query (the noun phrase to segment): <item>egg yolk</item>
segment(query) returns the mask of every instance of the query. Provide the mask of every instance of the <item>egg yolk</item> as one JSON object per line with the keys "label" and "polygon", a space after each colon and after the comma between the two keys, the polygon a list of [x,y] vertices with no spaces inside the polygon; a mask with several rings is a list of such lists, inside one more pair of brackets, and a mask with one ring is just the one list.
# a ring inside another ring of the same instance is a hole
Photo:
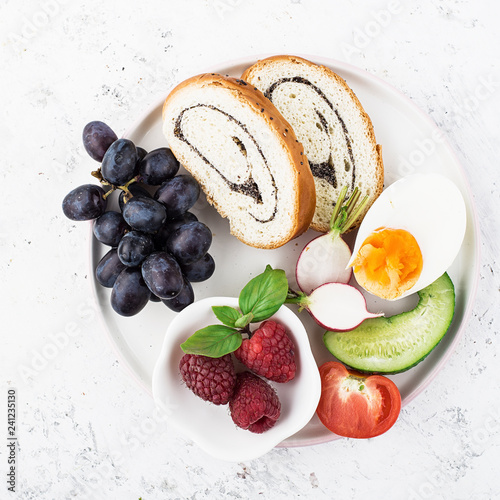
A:
{"label": "egg yolk", "polygon": [[352,264],[356,279],[361,286],[371,293],[382,298],[392,300],[396,299],[412,287],[417,282],[422,270],[423,261],[421,251],[417,242],[411,233],[401,229],[379,228],[368,236],[363,243]]}

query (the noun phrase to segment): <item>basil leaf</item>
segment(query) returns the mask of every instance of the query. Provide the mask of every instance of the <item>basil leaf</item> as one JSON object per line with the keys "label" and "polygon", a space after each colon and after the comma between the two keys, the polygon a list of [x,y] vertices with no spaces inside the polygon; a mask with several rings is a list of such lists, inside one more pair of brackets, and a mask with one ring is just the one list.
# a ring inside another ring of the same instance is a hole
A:
{"label": "basil leaf", "polygon": [[277,312],[284,302],[287,296],[288,290],[288,282],[284,270],[274,270],[268,265],[265,271],[251,280],[242,290],[239,297],[239,306],[243,314],[245,315],[251,312],[254,316],[251,322],[259,322],[267,319]]}
{"label": "basil leaf", "polygon": [[211,325],[197,331],[186,340],[181,346],[182,350],[186,353],[200,355],[217,358],[234,351],[241,345],[242,341],[241,335],[236,329],[221,325]]}
{"label": "basil leaf", "polygon": [[251,312],[241,317],[235,322],[235,327],[239,328],[243,328],[252,322],[254,316]]}
{"label": "basil leaf", "polygon": [[212,309],[215,315],[223,324],[233,328],[237,325],[235,324],[238,319],[242,317],[242,315],[239,311],[234,308],[227,306],[213,306]]}

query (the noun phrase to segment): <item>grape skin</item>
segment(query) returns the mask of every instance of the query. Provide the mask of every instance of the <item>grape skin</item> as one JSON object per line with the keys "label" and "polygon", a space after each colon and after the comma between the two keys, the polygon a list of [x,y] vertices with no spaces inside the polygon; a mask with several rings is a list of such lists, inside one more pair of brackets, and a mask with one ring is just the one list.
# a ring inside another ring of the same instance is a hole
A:
{"label": "grape skin", "polygon": [[173,219],[167,220],[164,225],[164,227],[169,229],[171,233],[176,230],[181,226],[190,222],[195,222],[199,219],[191,212],[186,212],[180,216]]}
{"label": "grape skin", "polygon": [[125,268],[118,276],[111,292],[111,305],[115,312],[123,316],[132,316],[140,312],[146,305],[150,298],[151,292],[143,280],[141,272],[139,268]]}
{"label": "grape skin", "polygon": [[186,212],[178,218],[171,220],[167,220],[154,236],[154,240],[155,246],[157,250],[165,250],[167,241],[170,235],[177,229],[181,226],[189,222],[198,221],[197,217],[191,212]]}
{"label": "grape skin", "polygon": [[156,186],[161,184],[174,177],[177,173],[179,169],[179,163],[169,148],[163,148],[159,148],[149,152],[139,164],[139,172],[141,181],[148,185]]}
{"label": "grape skin", "polygon": [[[129,192],[131,193],[132,197],[141,197],[152,198],[149,192],[140,185],[136,183],[132,183],[128,188]],[[118,201],[120,209],[122,212],[126,204],[125,201],[125,191],[121,190]]]}
{"label": "grape skin", "polygon": [[118,276],[126,267],[120,260],[117,253],[117,249],[113,248],[103,256],[96,267],[95,274],[97,281],[103,286],[107,288],[112,288]]}
{"label": "grape skin", "polygon": [[108,149],[118,138],[114,131],[106,124],[100,121],[92,121],[85,126],[83,130],[82,137],[84,147],[88,154],[95,160],[99,162],[102,162],[104,155]]}
{"label": "grape skin", "polygon": [[152,293],[161,299],[171,299],[178,295],[181,291],[183,287],[183,277],[181,269],[176,260],[169,254],[165,252],[155,252],[148,256],[143,263],[141,267],[144,280]]}
{"label": "grape skin", "polygon": [[136,147],[138,161],[138,165],[141,162],[148,153],[144,148],[137,146]]}
{"label": "grape skin", "polygon": [[167,241],[166,248],[177,260],[181,265],[190,264],[202,258],[209,250],[212,240],[212,234],[209,228],[200,221],[184,224],[171,234]]}
{"label": "grape skin", "polygon": [[94,235],[99,242],[112,247],[117,247],[124,234],[130,229],[123,218],[121,213],[114,211],[108,211],[95,220],[93,228]]}
{"label": "grape skin", "polygon": [[99,186],[91,184],[85,184],[74,189],[67,194],[62,203],[63,214],[70,219],[76,221],[92,220],[102,215],[105,211],[107,204],[106,198],[104,198],[105,193],[103,189]]}
{"label": "grape skin", "polygon": [[184,264],[180,266],[184,275],[190,282],[202,282],[210,278],[213,274],[215,270],[215,262],[212,256],[207,252],[202,258],[195,262],[188,264]]}
{"label": "grape skin", "polygon": [[111,184],[117,186],[125,185],[129,181],[137,174],[137,151],[133,142],[127,139],[118,139],[112,144],[106,152],[103,158],[101,168],[101,173],[104,179]]}
{"label": "grape skin", "polygon": [[194,293],[191,285],[188,280],[184,279],[184,284],[182,289],[180,293],[175,297],[171,299],[162,299],[162,301],[167,307],[176,312],[180,312],[186,307],[194,302]]}
{"label": "grape skin", "polygon": [[193,206],[196,202],[200,194],[200,187],[196,180],[191,175],[179,175],[162,184],[155,193],[155,199],[162,203],[166,209],[168,219],[173,219],[179,217]]}
{"label": "grape skin", "polygon": [[123,210],[123,217],[130,227],[139,231],[149,233],[153,233],[159,230],[166,220],[166,211],[163,205],[152,199],[144,197],[134,197],[126,203]]}
{"label": "grape skin", "polygon": [[154,245],[150,235],[136,231],[131,231],[123,236],[118,246],[118,257],[123,264],[130,267],[134,267],[139,265],[154,251]]}

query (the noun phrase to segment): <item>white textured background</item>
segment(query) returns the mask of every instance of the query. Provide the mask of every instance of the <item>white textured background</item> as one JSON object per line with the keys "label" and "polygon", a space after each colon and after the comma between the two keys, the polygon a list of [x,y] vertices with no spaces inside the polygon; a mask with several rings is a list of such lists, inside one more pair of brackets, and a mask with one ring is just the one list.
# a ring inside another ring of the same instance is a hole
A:
{"label": "white textured background", "polygon": [[[7,386],[19,389],[19,499],[179,499],[293,498],[488,499],[500,497],[498,462],[500,458],[500,365],[497,358],[499,334],[499,155],[500,60],[499,3],[492,1],[406,1],[220,0],[136,1],[2,0],[0,4],[0,166],[2,184],[0,199],[0,274],[2,321],[0,359],[0,498],[8,498],[6,489],[5,404]],[[96,118],[110,123],[119,135],[172,84],[215,63],[260,53],[304,53],[331,57],[357,65],[400,89],[433,118],[447,136],[467,172],[475,199],[482,232],[482,263],[478,294],[473,314],[456,352],[431,386],[404,410],[391,433],[369,441],[343,440],[308,448],[274,450],[259,460],[231,465],[210,459],[156,417],[153,402],[121,368],[92,309],[87,276],[88,226],[66,220],[59,209],[62,198],[71,188],[89,181],[88,164],[80,141],[83,124]],[[54,354],[45,348],[63,331],[74,333]],[[23,368],[32,370],[29,378]]]}

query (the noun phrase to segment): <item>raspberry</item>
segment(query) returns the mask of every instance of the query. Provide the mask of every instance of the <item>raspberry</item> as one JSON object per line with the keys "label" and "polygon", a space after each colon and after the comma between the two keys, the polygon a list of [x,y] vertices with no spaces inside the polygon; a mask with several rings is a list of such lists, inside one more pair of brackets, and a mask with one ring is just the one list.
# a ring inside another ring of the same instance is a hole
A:
{"label": "raspberry", "polygon": [[243,340],[242,344],[234,353],[237,359],[243,363],[251,370],[255,373],[268,379],[277,382],[284,383],[293,379],[295,375],[296,369],[294,354],[294,346],[292,341],[287,334],[284,326],[271,320],[267,320],[262,323],[249,339]]}
{"label": "raspberry", "polygon": [[236,376],[234,366],[230,355],[226,355],[219,358],[213,358],[200,355],[185,354],[180,360],[179,367],[182,378],[189,389],[202,399],[213,403],[217,405],[222,405],[227,404],[234,391],[236,380]]}
{"label": "raspberry", "polygon": [[281,405],[277,395],[273,388],[264,380],[249,372],[244,372],[237,375],[236,385],[233,397],[228,401],[232,419],[237,426],[255,433],[262,433],[273,427],[280,415]]}

